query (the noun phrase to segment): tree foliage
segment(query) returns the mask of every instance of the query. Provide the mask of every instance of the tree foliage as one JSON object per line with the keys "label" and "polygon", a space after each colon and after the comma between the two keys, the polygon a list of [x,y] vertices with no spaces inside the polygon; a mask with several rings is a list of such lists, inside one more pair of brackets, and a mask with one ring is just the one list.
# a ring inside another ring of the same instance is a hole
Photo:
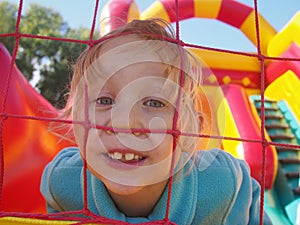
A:
{"label": "tree foliage", "polygon": [[[36,85],[37,90],[49,101],[55,106],[59,108],[63,107],[65,103],[65,95],[68,90],[68,85],[71,75],[68,65],[73,62],[86,47],[86,45],[72,42],[63,42],[61,41],[22,37],[19,43],[18,51],[16,61],[18,67],[29,81],[32,81],[34,72],[38,71],[40,78]],[[80,28],[74,29],[70,28],[63,18],[60,13],[48,7],[41,6],[35,3],[30,5],[28,9],[22,15],[19,30],[20,34],[29,34],[60,38],[66,38],[86,40],[89,38],[90,32],[88,28]],[[15,33],[16,22],[18,10],[18,6],[14,4],[5,1],[0,3],[0,34]],[[15,38],[11,36],[0,38],[0,43],[1,41],[12,54],[15,46]]]}
{"label": "tree foliage", "polygon": [[[16,14],[18,9],[16,5],[11,4],[7,2],[0,2],[0,34],[9,33],[13,33],[15,30],[16,18]],[[11,52],[14,47],[14,42],[15,42],[13,37],[6,37],[8,38],[4,38],[0,39],[0,40]]]}

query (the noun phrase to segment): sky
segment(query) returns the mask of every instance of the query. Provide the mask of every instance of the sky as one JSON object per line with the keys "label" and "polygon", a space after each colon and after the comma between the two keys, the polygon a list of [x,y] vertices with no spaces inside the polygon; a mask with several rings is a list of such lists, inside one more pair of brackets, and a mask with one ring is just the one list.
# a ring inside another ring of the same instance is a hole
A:
{"label": "sky", "polygon": [[[213,19],[191,18],[180,23],[180,37],[184,42],[217,48],[240,51],[253,52],[257,51],[255,47],[240,30]],[[95,0],[23,0],[23,10],[26,10],[30,4],[36,2],[44,6],[51,7],[61,13],[65,21],[71,28],[84,27],[89,28],[91,27],[95,3]],[[300,11],[300,0],[257,0],[258,4],[258,9],[261,15],[279,32],[299,10]],[[135,0],[141,13],[152,4],[156,0]],[[254,0],[237,0],[251,7],[254,7]],[[100,0],[99,16],[102,8],[109,0]],[[9,2],[18,4],[19,0],[9,0]],[[99,20],[97,20],[97,24],[99,24]]]}

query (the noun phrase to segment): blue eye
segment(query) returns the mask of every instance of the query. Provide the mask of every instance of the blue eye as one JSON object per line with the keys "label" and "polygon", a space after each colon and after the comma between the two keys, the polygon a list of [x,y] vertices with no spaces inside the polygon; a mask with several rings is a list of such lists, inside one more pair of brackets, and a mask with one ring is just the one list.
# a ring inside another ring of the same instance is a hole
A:
{"label": "blue eye", "polygon": [[112,98],[108,97],[101,97],[97,99],[97,103],[101,105],[107,106],[112,105],[114,104],[114,100]]}
{"label": "blue eye", "polygon": [[144,102],[144,105],[147,106],[156,108],[160,108],[165,106],[166,105],[162,102],[158,100],[154,100],[152,99],[150,100],[146,100],[148,101]]}

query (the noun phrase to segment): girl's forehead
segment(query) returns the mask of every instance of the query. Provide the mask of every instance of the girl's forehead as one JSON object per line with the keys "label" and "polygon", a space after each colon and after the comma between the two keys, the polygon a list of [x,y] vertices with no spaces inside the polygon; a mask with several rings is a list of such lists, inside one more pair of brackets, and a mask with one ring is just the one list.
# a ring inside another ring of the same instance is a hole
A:
{"label": "girl's forehead", "polygon": [[86,71],[84,76],[88,83],[92,84],[97,81],[98,82],[116,81],[120,80],[125,83],[128,81],[138,79],[142,77],[157,77],[168,78],[169,74],[166,71],[167,65],[157,61],[147,61],[149,60],[142,61],[138,60],[134,61],[126,61],[124,60],[120,62],[111,62],[103,63],[103,61],[99,61],[99,63],[95,63]]}
{"label": "girl's forehead", "polygon": [[105,65],[113,64],[122,65],[127,64],[132,64],[137,62],[148,61],[154,61],[166,63],[173,63],[175,58],[178,56],[178,47],[176,44],[161,40],[146,40],[136,35],[127,35],[123,36],[117,37],[111,39],[106,42],[101,46],[99,56],[99,60]]}
{"label": "girl's forehead", "polygon": [[[100,55],[100,57],[106,59],[116,59],[119,61],[113,61],[117,63],[127,62],[129,61],[133,63],[137,61],[151,60],[156,60],[158,61],[160,57],[160,52],[156,51],[155,52],[154,46],[152,48],[149,42],[145,41],[141,40],[143,41],[138,41],[125,43],[113,47],[104,52],[103,52],[101,48]],[[155,44],[153,42],[152,45],[154,45]],[[157,45],[160,43],[156,43]]]}
{"label": "girl's forehead", "polygon": [[94,71],[94,73],[87,74],[87,81],[89,86],[105,87],[108,86],[117,86],[119,87],[134,83],[145,87],[149,87],[160,83],[164,83],[168,78],[168,74],[165,73],[165,67],[162,63],[156,62],[150,62],[139,62],[128,65],[126,65],[118,70],[112,72],[112,71],[108,72],[109,68],[105,68],[105,72],[102,68],[100,71]]}
{"label": "girl's forehead", "polygon": [[111,38],[105,41],[101,47],[101,51],[100,54],[104,54],[109,51],[110,51],[115,48],[117,48],[117,49],[121,46],[123,46],[123,48],[126,48],[126,44],[131,43],[138,43],[143,40],[143,39],[139,37],[136,35],[126,35],[122,36],[119,36]]}
{"label": "girl's forehead", "polygon": [[100,93],[106,92],[115,94],[124,93],[138,93],[138,95],[144,94],[145,95],[154,93],[159,94],[170,95],[169,92],[176,90],[178,85],[173,81],[169,79],[169,74],[166,73],[165,70],[166,65],[159,62],[152,62],[147,61],[143,62],[139,62],[124,66],[124,67],[114,72],[109,73],[101,71],[94,71],[95,73],[91,74],[87,74],[87,84],[89,95],[96,96]]}
{"label": "girl's forehead", "polygon": [[169,78],[170,75],[178,72],[179,71],[169,68],[180,68],[178,53],[178,46],[175,44],[159,40],[145,40],[135,35],[128,35],[124,36],[116,37],[107,41],[100,47],[100,51],[97,58],[89,67],[85,72],[85,77],[89,86],[97,87],[98,89],[105,84],[111,83],[111,81],[118,82],[125,84],[144,77],[149,77],[148,81],[150,85],[152,77]]}
{"label": "girl's forehead", "polygon": [[166,41],[154,40],[144,40],[140,38],[126,35],[128,36],[114,38],[106,42],[101,46],[99,54],[95,61],[90,65],[86,72],[87,77],[95,78],[100,76],[106,79],[111,76],[122,71],[127,71],[132,70],[133,74],[137,70],[142,72],[144,71],[150,73],[153,71],[157,72],[167,65],[171,65],[175,63],[174,57],[177,57],[168,46],[166,48]]}

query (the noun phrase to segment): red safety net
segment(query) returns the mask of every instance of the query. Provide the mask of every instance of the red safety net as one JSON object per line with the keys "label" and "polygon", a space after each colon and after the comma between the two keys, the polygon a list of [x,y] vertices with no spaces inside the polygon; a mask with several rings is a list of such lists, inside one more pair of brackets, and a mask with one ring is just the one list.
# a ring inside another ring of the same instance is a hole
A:
{"label": "red safety net", "polygon": [[[66,123],[66,124],[79,123],[85,126],[85,143],[87,138],[87,134],[90,128],[95,126],[89,122],[87,108],[85,104],[85,121],[72,121],[68,120],[54,119],[56,117],[18,115],[7,112],[7,97],[9,92],[11,79],[14,68],[14,64],[17,54],[21,38],[34,38],[51,41],[71,42],[75,42],[80,44],[84,44],[91,47],[95,44],[96,40],[93,40],[94,33],[96,28],[96,20],[101,2],[100,0],[95,0],[94,14],[92,24],[90,31],[90,38],[87,40],[80,40],[37,35],[33,34],[25,34],[19,32],[20,23],[22,19],[23,1],[20,0],[17,19],[15,33],[0,34],[0,37],[6,37],[11,36],[15,38],[15,46],[10,63],[9,72],[3,85],[3,90],[1,90],[2,100],[0,115],[0,189],[2,191],[5,179],[5,149],[4,144],[5,140],[3,136],[4,129],[8,122],[9,118],[13,118],[21,120],[40,121]],[[258,13],[257,0],[254,1],[257,53],[248,53],[201,46],[184,42],[180,36],[180,27],[178,10],[180,6],[180,0],[174,0],[175,4],[175,16],[174,18],[176,26],[176,41],[178,45],[185,47],[190,47],[208,50],[214,52],[223,52],[233,54],[242,55],[248,57],[256,57],[260,63],[260,84],[261,102],[264,102],[265,82],[265,64],[266,60],[300,61],[300,59],[269,57],[263,54],[261,49],[260,28]],[[57,213],[49,215],[45,214],[10,212],[1,211],[0,217],[8,216],[30,218],[34,218],[52,220],[69,220],[80,221],[76,224],[98,223],[119,224],[122,222],[116,220],[99,216],[92,213],[89,209],[87,198],[87,173],[86,171],[87,165],[84,161],[84,208],[78,211]],[[263,148],[262,153],[261,186],[260,224],[263,224],[265,175],[266,169],[266,148],[271,145],[293,148],[299,150],[300,146],[267,141],[265,134],[265,113],[264,104],[261,104],[261,140],[252,140],[244,138],[236,138],[220,136],[212,136],[199,134],[198,137],[221,139],[246,142],[257,142],[261,144]],[[180,97],[177,101],[176,110],[173,120],[173,129],[166,131],[169,134],[173,135],[174,149],[176,148],[177,139],[180,135],[193,136],[196,134],[182,133],[177,129],[178,113],[180,105]],[[168,199],[166,208],[165,217],[161,220],[142,224],[175,224],[169,220],[169,210],[172,206],[172,188],[173,176],[170,176],[170,183],[168,193]],[[0,201],[6,198],[0,190]],[[182,85],[184,75],[181,73],[180,85]],[[87,105],[87,91],[85,88],[85,102]],[[105,130],[109,130],[109,127],[96,127]],[[85,218],[75,216],[77,215],[85,215]],[[132,132],[132,130],[123,130],[123,132]],[[174,169],[172,162],[171,174]],[[149,130],[141,130],[145,132],[149,132]],[[129,224],[124,222],[123,224]]]}

